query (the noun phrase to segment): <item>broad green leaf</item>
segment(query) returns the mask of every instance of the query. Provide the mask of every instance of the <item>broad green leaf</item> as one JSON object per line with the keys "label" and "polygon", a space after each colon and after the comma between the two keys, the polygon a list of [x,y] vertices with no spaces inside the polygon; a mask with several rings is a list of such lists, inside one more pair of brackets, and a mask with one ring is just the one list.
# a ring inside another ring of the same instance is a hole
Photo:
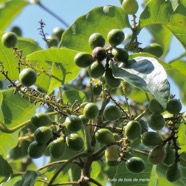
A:
{"label": "broad green leaf", "polygon": [[[63,84],[64,84],[72,80],[77,76],[80,69],[74,64],[73,57],[77,52],[68,49],[62,48],[63,49],[56,48],[52,48],[54,49],[50,49],[38,51],[31,54],[27,56],[27,59],[38,72],[40,74],[36,83],[39,87],[47,91],[50,93],[56,88]],[[48,75],[47,76],[45,72],[43,71],[46,71]]]}
{"label": "broad green leaf", "polygon": [[[2,45],[2,42],[0,42],[0,61],[3,63],[4,69],[8,71],[8,74],[9,78],[17,80],[18,78],[18,69],[17,71],[18,63],[18,59],[14,53],[13,49],[7,48]],[[31,41],[28,41],[28,39],[24,39],[20,38],[21,39],[18,39],[17,47],[23,51],[23,57],[24,57],[29,54],[41,49],[42,48],[38,47],[39,46]],[[0,78],[3,79],[5,78],[0,72]],[[0,33],[0,38],[2,37],[3,33]]]}
{"label": "broad green leaf", "polygon": [[[0,101],[1,105],[0,105],[3,116],[3,117],[0,118],[0,122],[7,126],[9,128],[15,127],[24,122],[29,120],[35,112],[36,108],[37,108],[36,105],[30,103],[27,99],[22,97],[18,94],[13,94],[13,89],[9,89],[0,92]],[[1,132],[0,133],[0,154],[3,155],[7,155],[10,149],[16,146],[18,141],[18,132],[20,131],[16,131],[16,132],[9,134]]]}
{"label": "broad green leaf", "polygon": [[186,8],[183,4],[179,4],[175,9],[172,8],[176,6],[169,1],[163,0],[152,0],[150,1],[149,1],[145,8],[140,17],[140,28],[142,28],[146,27],[150,25],[156,24],[160,24],[168,28],[177,38],[182,44],[185,48],[186,46],[186,35],[185,31],[186,27]]}
{"label": "broad green leaf", "polygon": [[31,170],[29,170],[23,175],[22,180],[20,180],[13,185],[16,186],[21,186],[25,185],[26,186],[26,185],[30,186],[34,186],[34,185],[39,174],[38,172]]}
{"label": "broad green leaf", "polygon": [[8,178],[13,172],[11,167],[5,159],[0,155],[0,177],[3,177]]}
{"label": "broad green leaf", "polygon": [[62,96],[63,98],[63,100],[66,104],[67,102],[71,104],[72,104],[76,101],[78,101],[80,103],[84,102],[86,100],[86,96],[85,95],[82,91],[74,90],[68,90],[64,91]]}
{"label": "broad green leaf", "polygon": [[128,17],[121,8],[109,5],[102,7],[97,7],[92,10],[86,14],[78,18],[66,31],[63,35],[62,39],[61,44],[62,47],[66,47],[74,50],[91,52],[91,48],[89,47],[88,40],[91,34],[98,32],[102,34],[105,38],[106,39],[107,34],[110,30],[115,28],[122,29],[126,27],[130,27],[128,19]]}
{"label": "broad green leaf", "polygon": [[1,186],[12,186],[21,179],[21,176],[14,176],[16,177],[12,177],[5,182],[2,183]]}
{"label": "broad green leaf", "polygon": [[126,67],[119,66],[113,65],[112,68],[113,75],[117,78],[121,79],[143,90],[148,93],[151,93],[162,105],[165,109],[170,93],[170,88],[169,84],[167,80],[167,76],[166,72],[162,66],[155,58],[147,57],[137,57],[132,60],[131,60],[129,65]]}
{"label": "broad green leaf", "polygon": [[12,0],[8,1],[5,2],[5,1],[0,2],[0,18],[1,16],[0,23],[0,31],[2,31],[6,29],[14,19],[28,3],[29,2],[27,2],[23,0]]}
{"label": "broad green leaf", "polygon": [[179,59],[174,61],[170,64],[170,68],[171,66],[172,70],[168,71],[169,76],[173,79],[174,83],[178,86],[180,95],[180,97],[183,103],[186,104],[186,93],[185,95],[186,87],[186,80],[185,82],[186,74],[186,61],[181,59]]}
{"label": "broad green leaf", "polygon": [[149,30],[153,37],[153,42],[155,42],[161,45],[163,49],[164,53],[163,52],[163,56],[165,56],[169,49],[171,40],[172,39],[172,35],[170,31],[171,30],[169,30],[165,27],[163,25],[157,24],[155,25],[150,25],[146,28]]}
{"label": "broad green leaf", "polygon": [[186,134],[185,136],[186,132],[186,125],[183,123],[182,122],[179,126],[178,131],[178,135],[177,133],[178,137],[177,142],[179,147],[181,148],[179,151],[179,153],[186,152]]}

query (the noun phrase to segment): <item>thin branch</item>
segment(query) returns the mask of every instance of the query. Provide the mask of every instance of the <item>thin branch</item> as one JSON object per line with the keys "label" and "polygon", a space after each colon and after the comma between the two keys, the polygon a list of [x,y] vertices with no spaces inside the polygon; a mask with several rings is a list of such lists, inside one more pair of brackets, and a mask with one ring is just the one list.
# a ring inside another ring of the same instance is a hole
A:
{"label": "thin branch", "polygon": [[47,12],[54,17],[64,25],[67,27],[69,27],[68,23],[67,23],[57,15],[46,7],[42,4],[41,3],[40,1],[39,3],[37,3],[38,6]]}
{"label": "thin branch", "polygon": [[48,186],[52,186],[52,184],[56,178],[65,167],[74,160],[81,157],[85,157],[89,154],[87,152],[83,152],[81,153],[80,153],[76,155],[71,158],[60,167],[59,168],[55,173],[51,179],[48,184]]}

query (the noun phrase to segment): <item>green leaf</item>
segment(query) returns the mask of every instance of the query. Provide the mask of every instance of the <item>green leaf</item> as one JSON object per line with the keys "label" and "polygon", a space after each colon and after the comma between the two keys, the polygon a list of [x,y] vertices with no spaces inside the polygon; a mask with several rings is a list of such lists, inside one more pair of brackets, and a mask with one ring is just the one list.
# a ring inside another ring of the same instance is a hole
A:
{"label": "green leaf", "polygon": [[67,102],[71,104],[72,104],[76,101],[78,101],[78,103],[81,103],[85,101],[86,100],[86,96],[85,95],[82,91],[74,90],[66,90],[65,92],[64,90],[62,97],[63,97],[63,101],[66,103]]}
{"label": "green leaf", "polygon": [[[50,94],[53,90],[61,85],[66,83],[74,79],[78,75],[80,68],[75,65],[74,62],[73,58],[76,53],[75,51],[63,48],[63,49],[56,48],[52,48],[52,49],[43,50],[35,52],[27,56],[27,59],[32,65],[40,74],[36,83],[39,87],[45,90]],[[47,71],[48,77],[46,74]]]}
{"label": "green leaf", "polygon": [[173,69],[168,71],[169,76],[173,79],[174,83],[178,86],[180,95],[180,97],[183,103],[186,104],[186,97],[185,93],[186,89],[186,80],[185,82],[186,74],[186,61],[181,59],[177,59],[179,60],[176,60],[171,63],[170,62],[170,67]]}
{"label": "green leaf", "polygon": [[4,2],[6,1],[4,1],[0,2],[0,17],[1,17],[0,22],[1,28],[0,26],[0,31],[2,31],[6,29],[14,19],[20,12],[20,11],[29,3],[23,0],[11,0],[9,1]]}
{"label": "green leaf", "polygon": [[95,8],[86,14],[80,17],[67,29],[63,35],[62,40],[60,46],[70,48],[74,50],[81,51],[91,52],[92,51],[90,47],[89,48],[88,40],[91,34],[95,33],[96,32],[101,33],[105,38],[106,39],[107,34],[110,30],[115,28],[122,29],[126,27],[130,27],[128,19],[128,17],[121,8],[109,5],[107,5],[107,6]]}
{"label": "green leaf", "polygon": [[4,177],[7,178],[13,173],[12,169],[6,160],[0,155],[0,168],[1,166],[0,171],[0,177]]}
{"label": "green leaf", "polygon": [[[15,127],[24,122],[30,119],[37,108],[36,105],[30,103],[27,99],[22,97],[18,94],[13,94],[13,89],[9,89],[0,92],[0,100],[1,106],[0,104],[2,114],[0,118],[0,122],[7,126],[9,128]],[[18,131],[15,132],[10,134],[0,132],[0,154],[3,155],[7,155],[10,149],[16,146],[18,141]]]}
{"label": "green leaf", "polygon": [[186,8],[183,4],[179,4],[174,10],[175,5],[170,2],[171,1],[161,0],[153,0],[148,2],[146,6],[140,17],[140,28],[143,28],[153,24],[161,24],[167,27],[177,38],[182,44],[185,48],[186,46],[186,32],[185,34],[186,26]]}
{"label": "green leaf", "polygon": [[30,170],[29,170],[23,175],[22,180],[20,180],[13,185],[16,186],[25,186],[23,185],[27,186],[26,185],[30,186],[34,186],[35,183],[39,174],[38,172]]}
{"label": "green leaf", "polygon": [[2,183],[1,186],[12,186],[21,179],[21,176],[14,176],[16,177],[12,177],[5,182]]}
{"label": "green leaf", "polygon": [[186,125],[183,123],[182,122],[179,126],[178,131],[178,135],[177,133],[178,137],[177,142],[179,147],[181,148],[179,151],[179,153],[186,152],[186,134],[185,136],[186,132]]}
{"label": "green leaf", "polygon": [[[2,42],[0,42],[0,61],[3,62],[3,65],[6,71],[7,69],[9,78],[17,80],[18,78],[18,74],[19,74],[17,69],[18,65],[18,59],[14,53],[12,49],[7,48],[2,45]],[[23,51],[23,57],[24,57],[29,54],[41,49],[37,44],[33,43],[33,41],[28,41],[28,39],[25,39],[19,38],[17,43],[17,47]],[[5,78],[0,72],[0,78],[4,78],[3,79]],[[2,37],[3,33],[0,33],[0,38]]]}
{"label": "green leaf", "polygon": [[170,94],[170,88],[169,84],[167,80],[167,76],[166,72],[162,66],[155,58],[147,57],[137,57],[132,60],[131,60],[129,65],[126,67],[119,66],[113,65],[112,68],[113,75],[117,78],[121,79],[143,90],[148,93],[150,93],[158,100],[159,100],[160,104],[165,108]]}

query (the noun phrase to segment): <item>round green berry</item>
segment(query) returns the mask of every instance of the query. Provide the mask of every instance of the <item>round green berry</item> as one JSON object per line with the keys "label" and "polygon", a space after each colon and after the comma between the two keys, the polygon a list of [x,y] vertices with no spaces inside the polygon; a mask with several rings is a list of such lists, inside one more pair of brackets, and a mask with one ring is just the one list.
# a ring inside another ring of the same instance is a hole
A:
{"label": "round green berry", "polygon": [[11,32],[5,32],[7,33],[3,34],[2,38],[1,41],[2,39],[2,44],[7,48],[12,48],[16,46],[17,41],[17,37],[15,33]]}
{"label": "round green berry", "polygon": [[84,146],[84,142],[83,139],[78,135],[80,134],[74,133],[71,134],[66,137],[66,143],[69,148],[74,151],[78,151],[82,150]]}
{"label": "round green berry", "polygon": [[94,103],[90,103],[86,104],[83,110],[83,116],[84,114],[86,118],[91,119],[95,119],[99,114],[99,110],[98,106]]}
{"label": "round green berry", "polygon": [[81,129],[83,122],[82,121],[78,116],[74,115],[71,115],[67,117],[64,123],[64,124],[69,131],[74,132],[79,131]]}
{"label": "round green berry", "polygon": [[143,49],[143,52],[146,52],[151,54],[157,57],[161,57],[163,54],[163,48],[161,47],[162,46],[156,43],[153,43]]}
{"label": "round green berry", "polygon": [[142,143],[146,146],[155,146],[160,145],[163,141],[161,137],[157,132],[150,131],[148,132],[143,133],[142,137],[141,138]]}
{"label": "round green berry", "polygon": [[118,62],[122,62],[127,63],[128,61],[129,55],[127,51],[125,49],[121,48],[113,48],[112,51],[112,53],[114,57]]}
{"label": "round green berry", "polygon": [[162,106],[156,99],[152,99],[149,103],[148,107],[150,111],[150,112],[155,113],[162,113],[164,110]]}
{"label": "round green berry", "polygon": [[172,99],[168,101],[167,106],[166,108],[169,113],[174,114],[178,114],[181,110],[182,109],[182,105],[180,101],[176,99]]}
{"label": "round green berry", "polygon": [[102,76],[104,74],[105,70],[104,66],[100,63],[100,62],[96,61],[92,63],[89,69],[89,73],[92,78],[98,78]]}
{"label": "round green berry", "polygon": [[115,142],[115,139],[112,132],[108,129],[104,128],[99,129],[97,132],[96,130],[95,136],[98,141],[99,142],[106,145],[109,145]]}
{"label": "round green berry", "polygon": [[162,145],[157,145],[159,146],[155,146],[149,153],[148,158],[150,163],[154,164],[158,164],[163,163],[164,159],[165,161],[166,155],[166,150],[164,146]]}
{"label": "round green berry", "polygon": [[137,121],[136,121],[132,120],[134,121],[129,121],[125,127],[125,133],[126,137],[130,140],[134,140],[140,137],[141,133],[141,129],[142,130],[139,122]]}
{"label": "round green berry", "polygon": [[148,123],[150,128],[154,130],[161,130],[165,125],[165,120],[163,116],[161,114],[157,113],[154,113],[150,115],[148,119]]}
{"label": "round green berry", "polygon": [[112,31],[111,29],[107,35],[107,40],[112,47],[116,47],[118,45],[122,43],[125,37],[124,32],[122,30],[118,29],[112,29]]}
{"label": "round green berry", "polygon": [[65,139],[62,137],[60,137],[50,143],[49,146],[49,153],[51,156],[51,157],[56,159],[60,158],[64,155],[66,147]]}
{"label": "round green berry", "polygon": [[85,68],[91,65],[93,62],[94,61],[92,55],[88,54],[90,53],[82,52],[80,52],[76,54],[74,58],[74,61],[77,66],[83,68]]}
{"label": "round green berry", "polygon": [[40,158],[43,154],[45,152],[46,146],[45,144],[38,143],[37,141],[33,141],[28,147],[28,155],[32,158],[37,159],[35,158]]}
{"label": "round green berry", "polygon": [[135,0],[123,0],[122,5],[122,7],[126,14],[131,14],[132,15],[136,14],[137,11],[139,7],[137,1]]}
{"label": "round green berry", "polygon": [[126,166],[129,171],[133,173],[139,173],[145,170],[146,166],[145,163],[141,158],[137,157],[133,157],[129,158],[126,162]]}
{"label": "round green berry", "polygon": [[114,105],[110,105],[108,106],[104,109],[103,116],[104,116],[106,120],[110,121],[114,121],[120,119],[122,114],[120,108]]}
{"label": "round green berry", "polygon": [[38,128],[39,127],[43,126],[47,126],[51,125],[52,121],[49,116],[45,113],[36,113],[36,114],[32,116],[31,121],[31,122],[34,126]]}
{"label": "round green berry", "polygon": [[21,83],[23,86],[27,86],[27,87],[31,86],[35,83],[37,79],[37,75],[35,71],[36,70],[34,70],[31,68],[26,68],[22,70],[19,75],[19,79]]}
{"label": "round green berry", "polygon": [[10,31],[14,33],[18,36],[21,37],[22,36],[22,32],[21,28],[17,26],[13,26]]}
{"label": "round green berry", "polygon": [[34,133],[35,140],[39,143],[47,144],[52,137],[53,137],[53,133],[51,128],[50,127],[46,127],[45,126],[37,128],[35,132]]}
{"label": "round green berry", "polygon": [[89,41],[89,47],[90,45],[91,49],[95,49],[94,48],[99,46],[100,47],[104,47],[105,43],[105,40],[103,36],[101,35],[103,34],[97,33],[93,33],[89,38],[88,43]]}

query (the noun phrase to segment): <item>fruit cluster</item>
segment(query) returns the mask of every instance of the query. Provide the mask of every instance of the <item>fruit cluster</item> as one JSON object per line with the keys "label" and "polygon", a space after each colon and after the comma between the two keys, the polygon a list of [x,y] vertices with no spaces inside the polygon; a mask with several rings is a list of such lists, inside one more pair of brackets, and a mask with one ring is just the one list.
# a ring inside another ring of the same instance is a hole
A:
{"label": "fruit cluster", "polygon": [[105,38],[99,33],[94,33],[90,36],[88,41],[89,45],[92,50],[92,54],[90,54],[86,52],[80,52],[75,55],[74,60],[75,64],[80,67],[83,68],[89,67],[88,70],[89,74],[91,78],[99,78],[103,76],[106,83],[109,87],[114,88],[119,87],[121,81],[120,80],[115,78],[112,73],[111,64],[115,62],[119,62],[127,64],[129,56],[127,51],[123,48],[117,46],[123,42],[125,35],[123,31],[119,29],[113,29],[109,31],[107,35],[107,39],[106,39],[108,44],[107,48],[104,48],[106,44]]}

